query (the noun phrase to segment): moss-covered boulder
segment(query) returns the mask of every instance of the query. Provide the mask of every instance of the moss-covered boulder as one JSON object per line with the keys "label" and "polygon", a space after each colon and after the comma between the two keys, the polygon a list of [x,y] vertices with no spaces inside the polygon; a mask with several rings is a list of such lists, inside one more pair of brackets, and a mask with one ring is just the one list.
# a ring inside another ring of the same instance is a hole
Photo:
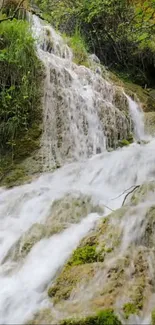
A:
{"label": "moss-covered boulder", "polygon": [[146,112],[144,116],[145,132],[153,136],[155,135],[155,112]]}
{"label": "moss-covered boulder", "polygon": [[[66,195],[60,199],[54,201],[51,205],[50,211],[48,213],[47,218],[44,224],[36,223],[31,226],[20,238],[13,246],[9,251],[3,262],[10,259],[13,261],[22,260],[24,259],[36,243],[42,239],[51,237],[54,234],[59,233],[71,225],[79,222],[90,213],[96,212],[102,215],[104,210],[104,208],[92,202],[91,198],[77,193],[75,196],[71,195]],[[93,247],[88,245],[87,247],[82,249],[74,259],[73,264],[83,263],[84,259],[85,259],[87,263],[87,259],[94,259],[98,260],[99,256],[96,252],[96,246]],[[79,263],[75,261],[79,259]]]}
{"label": "moss-covered boulder", "polygon": [[13,246],[9,251],[3,261],[3,263],[10,259],[13,261],[21,260],[25,258],[35,244],[39,241],[46,236],[47,230],[46,226],[42,224],[36,223],[37,224],[33,224],[33,225],[28,231],[23,234],[20,238]]}
{"label": "moss-covered boulder", "polygon": [[154,192],[154,187],[152,183],[148,183],[137,189],[136,197],[140,199],[134,205],[132,199],[130,203],[101,220],[94,230],[82,240],[79,246],[73,253],[68,262],[54,281],[48,288],[48,294],[50,301],[54,303],[54,309],[62,316],[59,318],[71,318],[73,320],[78,318],[79,314],[84,317],[86,313],[90,315],[102,309],[106,309],[113,308],[121,317],[124,323],[135,317],[141,317],[147,307],[148,299],[151,299],[155,284],[152,270],[155,266],[154,259],[155,231],[154,207],[151,201],[144,209],[144,200],[147,200],[147,195]]}
{"label": "moss-covered boulder", "polygon": [[136,188],[135,189],[128,198],[126,202],[129,202],[129,204],[136,205],[140,203],[140,202],[144,202],[149,196],[154,194],[155,190],[155,182],[153,181],[151,182],[147,182]]}
{"label": "moss-covered boulder", "polygon": [[70,318],[62,320],[59,320],[55,321],[51,311],[50,308],[48,308],[42,310],[34,315],[34,319],[29,322],[28,321],[28,325],[38,325],[36,324],[44,325],[48,324],[67,325],[113,325],[119,325],[123,324],[121,322],[112,309],[108,309],[102,310],[96,314],[89,316],[74,318]]}
{"label": "moss-covered boulder", "polygon": [[86,317],[82,319],[70,319],[64,320],[59,324],[64,325],[121,325],[121,323],[117,316],[114,314],[113,310],[109,310],[111,309],[107,310],[104,310],[100,311],[97,315],[91,316]]}

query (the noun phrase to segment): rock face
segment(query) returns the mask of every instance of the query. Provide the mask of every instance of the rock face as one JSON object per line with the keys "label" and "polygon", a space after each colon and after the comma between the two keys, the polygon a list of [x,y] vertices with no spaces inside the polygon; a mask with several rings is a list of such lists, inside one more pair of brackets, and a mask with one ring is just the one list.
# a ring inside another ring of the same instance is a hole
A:
{"label": "rock face", "polygon": [[155,112],[149,112],[145,113],[145,128],[146,132],[152,135],[153,137],[155,134]]}
{"label": "rock face", "polygon": [[[62,318],[77,317],[81,315],[94,314],[101,309],[113,308],[117,313],[123,324],[130,324],[138,321],[139,325],[142,319],[154,307],[151,302],[152,298],[155,293],[155,276],[154,272],[155,268],[155,254],[154,250],[155,240],[155,208],[154,203],[155,183],[151,182],[143,185],[134,192],[128,199],[126,205],[102,220],[94,231],[84,238],[54,282],[48,289],[49,298],[54,304],[54,311],[49,321],[53,325],[56,317],[58,324]],[[37,321],[45,311],[42,311],[34,317],[34,325]],[[45,324],[45,317],[40,324]],[[47,312],[48,315],[50,308]]]}

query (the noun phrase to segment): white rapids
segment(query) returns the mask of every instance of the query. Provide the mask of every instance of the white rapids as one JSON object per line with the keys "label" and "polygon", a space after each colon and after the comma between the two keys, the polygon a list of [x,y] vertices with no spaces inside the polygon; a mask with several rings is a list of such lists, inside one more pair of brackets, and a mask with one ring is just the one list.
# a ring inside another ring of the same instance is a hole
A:
{"label": "white rapids", "polygon": [[[82,134],[78,131],[74,137],[74,151],[80,158],[80,152],[87,152],[87,145],[93,147],[91,159],[87,154],[83,155],[83,159],[75,162],[69,163],[52,173],[47,173],[43,174],[36,180],[28,184],[8,190],[1,188],[0,193],[0,304],[0,324],[19,324],[24,323],[31,319],[34,313],[42,307],[48,306],[47,288],[51,280],[55,277],[57,272],[64,264],[78,244],[81,239],[92,229],[100,216],[96,213],[90,214],[79,223],[71,226],[59,234],[54,235],[47,239],[43,239],[36,243],[27,256],[21,263],[14,262],[10,259],[3,263],[4,258],[10,249],[18,240],[33,224],[38,223],[45,224],[52,204],[55,200],[60,198],[69,193],[73,195],[77,193],[85,194],[91,196],[93,202],[105,207],[105,214],[109,213],[109,209],[113,210],[120,207],[124,198],[125,194],[120,195],[131,187],[145,182],[155,180],[155,138],[146,144],[134,144],[112,152],[105,151],[105,137],[101,129],[99,120],[92,102],[90,89],[87,88],[85,97],[88,97],[87,106],[87,113],[89,121],[89,112],[93,113],[93,119],[90,123],[90,131],[86,141],[82,139]],[[134,102],[129,100],[132,110],[132,117],[136,126],[136,133],[139,138],[144,138],[144,134],[140,110],[137,115],[137,107]],[[74,124],[74,119],[78,118],[75,104],[74,111],[74,118],[70,120],[70,137],[78,126]],[[45,133],[43,141],[48,138],[48,146],[52,133],[48,126]],[[65,46],[64,50],[70,61],[72,56],[71,50]],[[110,83],[107,87],[107,101],[110,101]],[[54,60],[54,55],[49,55],[42,61],[50,60]],[[95,145],[101,147],[101,153],[97,155]],[[45,163],[48,164],[51,158],[51,154],[48,160],[46,155]],[[60,51],[60,47],[57,47],[57,51]],[[59,60],[58,56],[55,66]],[[75,96],[72,101],[76,100]],[[76,82],[75,86],[77,90]]]}

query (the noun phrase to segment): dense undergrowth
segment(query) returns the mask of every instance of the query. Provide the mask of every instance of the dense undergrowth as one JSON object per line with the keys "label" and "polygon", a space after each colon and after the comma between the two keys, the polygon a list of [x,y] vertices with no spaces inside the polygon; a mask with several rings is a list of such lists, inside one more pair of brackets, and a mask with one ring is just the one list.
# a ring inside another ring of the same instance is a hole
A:
{"label": "dense undergrowth", "polygon": [[[36,53],[34,40],[30,31],[29,25],[25,20],[17,19],[7,20],[0,23],[0,69],[1,73],[0,78],[0,155],[1,162],[0,167],[0,180],[13,168],[15,164],[31,154],[39,145],[38,139],[41,133],[42,114],[41,105],[41,96],[42,90],[41,83],[43,76],[43,69],[42,65],[37,57]],[[10,11],[6,10],[4,17],[10,16]]]}
{"label": "dense undergrowth", "polygon": [[116,71],[122,71],[132,80],[143,86],[155,86],[155,81],[154,74],[155,70],[154,66],[155,58],[155,0],[148,0],[144,2],[140,0],[136,1],[128,0],[88,0],[64,0],[58,1],[40,0],[36,0],[37,4],[43,12],[43,16],[62,31],[72,35],[78,27],[86,38],[89,49],[97,54],[103,64]]}

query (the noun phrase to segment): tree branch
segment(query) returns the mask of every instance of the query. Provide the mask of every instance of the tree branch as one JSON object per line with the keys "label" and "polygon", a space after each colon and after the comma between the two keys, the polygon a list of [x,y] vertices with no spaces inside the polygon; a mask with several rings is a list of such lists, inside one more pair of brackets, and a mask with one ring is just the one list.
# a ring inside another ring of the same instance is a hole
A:
{"label": "tree branch", "polygon": [[125,190],[119,195],[116,197],[115,197],[112,199],[110,200],[114,200],[120,197],[124,194],[129,190],[136,187],[134,186],[136,185],[132,185],[132,186]]}
{"label": "tree branch", "polygon": [[136,189],[140,187],[140,185],[135,186],[130,192],[128,192],[124,198],[122,205],[123,206],[124,205],[127,198],[129,194],[133,193]]}
{"label": "tree branch", "polygon": [[0,20],[0,23],[4,21],[11,20],[13,20],[15,18],[16,14],[20,8],[24,1],[25,0],[20,0],[12,16],[7,17]]}

